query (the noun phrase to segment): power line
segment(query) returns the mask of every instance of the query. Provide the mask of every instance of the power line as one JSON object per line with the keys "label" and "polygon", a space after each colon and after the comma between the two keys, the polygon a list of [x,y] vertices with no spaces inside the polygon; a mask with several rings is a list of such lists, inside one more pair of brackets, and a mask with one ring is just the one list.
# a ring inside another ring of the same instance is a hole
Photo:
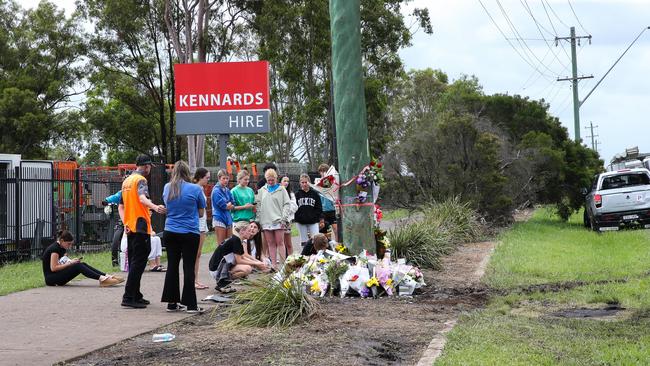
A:
{"label": "power line", "polygon": [[548,7],[561,24],[567,28],[569,28],[571,27],[562,21],[562,20],[557,14],[552,7],[548,1],[549,0],[542,0],[543,4],[545,2]]}
{"label": "power line", "polygon": [[[533,71],[525,81],[519,89],[521,90],[525,90],[529,87],[533,85],[539,80],[540,76],[540,74],[539,74],[534,71]],[[541,61],[545,61],[547,57],[550,52],[550,50],[549,49],[543,57]],[[528,82],[535,76],[537,77],[528,85]],[[551,81],[552,84],[555,81]]]}
{"label": "power line", "polygon": [[[546,0],[543,0],[542,3],[543,8],[551,26],[555,34],[554,35],[556,38],[558,35],[558,33],[552,20],[548,12],[547,8],[545,4]],[[568,60],[572,60],[568,53],[563,43],[560,43],[562,49]],[[560,18],[560,22],[563,23],[561,20]],[[550,5],[549,3],[549,7],[550,9]]]}
{"label": "power line", "polygon": [[501,28],[500,28],[498,24],[487,9],[481,0],[478,0],[481,6],[492,22],[504,38],[517,54],[521,59],[525,61],[528,65],[542,75],[545,79],[549,80],[549,76],[540,71],[538,67],[534,66],[531,62],[527,60],[513,44],[508,38]]}
{"label": "power line", "polygon": [[[544,37],[542,33],[542,29],[544,29],[547,33],[552,34],[552,33],[542,26],[541,25],[534,16],[530,7],[528,4],[527,0],[520,0],[520,2],[524,7],[527,11],[533,20],[541,36]],[[552,48],[550,44],[546,41],[545,42],[547,46],[551,51],[554,57],[563,68],[567,71],[569,71],[567,65],[562,62],[558,57],[556,53],[552,51]],[[556,33],[553,35],[557,37]]]}
{"label": "power line", "polygon": [[588,31],[587,31],[580,21],[572,5],[570,0],[567,0],[568,3],[575,18],[582,29],[585,33],[590,34],[592,34]]}
{"label": "power line", "polygon": [[[506,11],[499,0],[495,0],[500,9],[504,17],[509,25],[511,29],[519,38],[523,38],[511,20]],[[552,74],[558,74],[552,70],[545,64],[541,61],[528,45],[525,41],[520,41],[530,53],[540,64],[542,66]]]}

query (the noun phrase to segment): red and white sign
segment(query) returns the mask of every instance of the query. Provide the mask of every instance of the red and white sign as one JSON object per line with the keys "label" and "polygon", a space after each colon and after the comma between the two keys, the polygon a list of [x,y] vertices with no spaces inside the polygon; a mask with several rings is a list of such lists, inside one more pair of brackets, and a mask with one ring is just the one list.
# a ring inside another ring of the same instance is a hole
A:
{"label": "red and white sign", "polygon": [[260,133],[269,131],[270,106],[269,97],[269,65],[267,61],[248,62],[208,63],[178,64],[174,65],[175,79],[175,97],[177,124],[177,134],[245,133]]}

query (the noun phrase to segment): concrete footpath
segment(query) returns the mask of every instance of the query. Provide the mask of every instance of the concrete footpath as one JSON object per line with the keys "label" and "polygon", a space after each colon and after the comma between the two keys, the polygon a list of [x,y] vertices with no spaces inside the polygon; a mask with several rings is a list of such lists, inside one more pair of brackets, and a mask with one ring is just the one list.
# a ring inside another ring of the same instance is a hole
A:
{"label": "concrete footpath", "polygon": [[[146,271],[142,277],[141,292],[152,303],[145,309],[137,309],[125,308],[120,305],[125,283],[114,287],[100,288],[97,281],[89,279],[73,281],[63,287],[43,287],[0,296],[0,365],[47,365],[71,359],[191,316],[185,313],[166,313],[166,303],[160,303],[165,274]],[[197,290],[199,305],[207,310],[216,304],[212,302],[204,303],[200,301],[207,296],[217,293],[214,289],[214,280],[208,275],[207,266],[211,252],[201,256],[200,282],[211,286],[205,290]],[[294,253],[299,253],[301,249],[298,236],[293,238]],[[112,270],[108,262],[107,265],[97,268],[103,271]],[[383,227],[388,228],[394,225],[389,222],[382,222]],[[182,285],[182,262],[180,280]]]}
{"label": "concrete footpath", "polygon": [[[165,276],[165,272],[153,272],[145,271],[141,284],[141,293],[152,303],[145,309],[137,309],[125,308],[120,305],[125,282],[114,287],[100,288],[97,281],[89,279],[74,280],[63,287],[43,287],[0,296],[0,365],[50,365],[73,358],[155,329],[193,315],[166,312],[166,303],[160,302]],[[216,303],[200,301],[207,296],[218,293],[214,290],[215,283],[206,269],[212,253],[202,254],[199,274],[200,282],[210,286],[207,290],[196,290],[199,305],[208,311]],[[300,252],[299,237],[292,237],[294,252]],[[108,264],[97,269],[104,271],[112,269]],[[182,288],[182,262],[179,279]],[[126,273],[114,272],[108,273],[117,273],[126,277]]]}
{"label": "concrete footpath", "polygon": [[[71,282],[63,287],[44,287],[19,292],[0,297],[0,328],[3,332],[0,336],[0,365],[48,365],[79,356],[190,316],[185,313],[166,313],[166,303],[160,303],[165,273],[145,271],[141,285],[141,292],[152,303],[145,309],[137,309],[125,308],[120,305],[125,283],[112,287],[100,288],[97,281],[89,279]],[[207,309],[215,303],[205,304],[199,301],[206,296],[215,293],[213,281],[206,269],[199,272],[200,282],[213,285],[208,290],[197,290],[197,297],[201,306]],[[206,268],[211,254],[204,254],[201,259],[201,268]],[[107,265],[98,269],[105,271],[111,267]]]}

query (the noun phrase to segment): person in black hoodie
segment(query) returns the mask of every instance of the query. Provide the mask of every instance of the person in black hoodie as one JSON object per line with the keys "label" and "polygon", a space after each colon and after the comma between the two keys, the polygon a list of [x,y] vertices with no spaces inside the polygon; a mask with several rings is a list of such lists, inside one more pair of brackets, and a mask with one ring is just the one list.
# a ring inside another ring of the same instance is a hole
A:
{"label": "person in black hoodie", "polygon": [[298,209],[295,214],[295,221],[300,234],[301,245],[304,247],[309,238],[319,232],[319,223],[322,217],[322,206],[319,194],[310,187],[310,177],[306,174],[302,174],[300,177],[300,187],[302,188],[295,193],[296,202],[298,206]]}

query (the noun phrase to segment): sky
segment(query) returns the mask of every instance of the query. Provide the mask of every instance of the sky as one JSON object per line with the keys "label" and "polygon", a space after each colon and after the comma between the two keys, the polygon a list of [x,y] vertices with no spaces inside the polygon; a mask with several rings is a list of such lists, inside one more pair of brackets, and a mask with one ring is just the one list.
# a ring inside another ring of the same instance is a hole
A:
{"label": "sky", "polygon": [[[585,39],[581,40],[577,53],[578,76],[595,76],[578,82],[579,100],[585,97],[630,44],[650,23],[650,0],[575,0],[571,1],[561,0],[415,0],[403,11],[408,14],[415,8],[428,8],[434,32],[431,36],[418,31],[415,35],[411,47],[401,51],[401,55],[408,69],[434,68],[443,70],[453,80],[465,74],[477,76],[485,94],[503,93],[527,96],[536,100],[543,99],[550,103],[550,113],[558,118],[574,138],[573,100],[570,81],[555,81],[571,76],[570,44],[564,40],[564,48],[555,45],[555,37],[569,37],[569,27],[574,26],[578,36],[592,35],[591,44]],[[591,131],[583,128],[593,122],[599,152],[607,165],[614,154],[623,153],[626,148],[637,146],[643,152],[650,152],[650,122],[650,30],[647,29],[580,108],[581,134],[583,141],[591,147]],[[526,43],[513,38],[524,38]],[[504,32],[504,37],[494,23]]]}
{"label": "sky", "polygon": [[[477,76],[485,94],[504,93],[526,96],[536,100],[543,99],[550,104],[550,113],[558,118],[574,138],[574,121],[570,81],[555,81],[571,76],[571,50],[568,41],[561,41],[555,46],[555,37],[569,37],[569,27],[574,26],[578,36],[592,35],[591,45],[587,39],[582,39],[577,50],[578,76],[594,75],[593,79],[580,80],[578,89],[580,100],[585,97],[641,31],[650,25],[650,0],[413,0],[402,9],[409,25],[414,21],[409,15],[414,8],[428,8],[434,32],[431,36],[421,31],[415,33],[412,45],[400,52],[407,69],[439,68],[453,80],[465,74]],[[638,40],[580,108],[581,129],[580,133],[584,143],[591,147],[591,131],[584,128],[593,122],[599,152],[607,164],[615,154],[624,153],[626,148],[637,146],[643,152],[650,152],[650,124],[648,120],[650,115],[650,30],[646,30]],[[74,0],[59,0],[55,3],[69,13],[74,10]],[[19,3],[26,8],[34,7],[39,0],[23,0]]]}

